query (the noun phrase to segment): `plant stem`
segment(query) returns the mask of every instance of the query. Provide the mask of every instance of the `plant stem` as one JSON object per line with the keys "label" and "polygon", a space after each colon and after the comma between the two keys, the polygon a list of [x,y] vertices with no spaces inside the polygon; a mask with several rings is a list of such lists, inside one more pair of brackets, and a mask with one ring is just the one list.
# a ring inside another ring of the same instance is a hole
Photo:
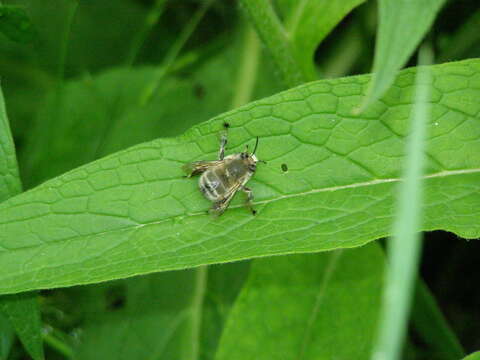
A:
{"label": "plant stem", "polygon": [[78,7],[78,1],[74,1],[67,15],[66,24],[66,31],[64,32],[64,36],[62,40],[60,52],[59,63],[57,73],[59,87],[60,89],[63,82],[65,74],[65,66],[68,49],[69,41],[71,33],[73,21],[75,17]]}
{"label": "plant stem", "polygon": [[208,266],[201,266],[196,269],[195,287],[193,295],[192,304],[192,340],[190,352],[189,356],[187,358],[194,360],[199,359],[200,349],[200,341],[202,320],[203,306],[206,291],[208,274]]}
{"label": "plant stem", "polygon": [[152,29],[157,23],[164,10],[167,0],[156,0],[154,4],[145,19],[145,21],[142,27],[133,40],[131,48],[126,58],[125,63],[126,66],[132,66],[149,33]]}
{"label": "plant stem", "polygon": [[296,58],[294,48],[274,10],[270,2],[266,0],[240,0],[262,41],[270,52],[275,63],[280,72],[283,81],[286,87],[293,87],[313,79],[311,79],[303,72],[299,62]]}
{"label": "plant stem", "polygon": [[43,335],[43,340],[51,347],[64,356],[69,359],[73,359],[74,355],[74,353],[71,347],[66,344],[58,339],[49,332],[44,332]]}
{"label": "plant stem", "polygon": [[161,65],[156,72],[152,81],[145,88],[140,97],[140,105],[146,105],[151,99],[163,78],[168,72],[170,68],[187,41],[195,30],[208,9],[212,4],[214,0],[205,0],[200,8],[199,8],[180,34],[174,44],[170,48]]}
{"label": "plant stem", "polygon": [[247,25],[244,34],[244,46],[240,68],[237,75],[236,86],[231,106],[232,109],[236,108],[247,103],[251,100],[257,76],[260,56],[260,43],[256,33],[251,26]]}

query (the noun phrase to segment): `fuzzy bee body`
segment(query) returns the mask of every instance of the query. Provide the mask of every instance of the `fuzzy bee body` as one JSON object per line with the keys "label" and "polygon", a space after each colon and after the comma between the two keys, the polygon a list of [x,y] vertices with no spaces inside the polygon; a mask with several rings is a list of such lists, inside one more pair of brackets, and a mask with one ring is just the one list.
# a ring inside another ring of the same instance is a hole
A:
{"label": "fuzzy bee body", "polygon": [[199,182],[200,189],[207,199],[211,201],[219,201],[228,196],[233,189],[237,190],[237,187],[241,187],[245,185],[254,173],[255,169],[254,165],[246,163],[247,160],[242,158],[243,153],[240,154],[230,155],[216,165],[212,166],[201,175]]}
{"label": "fuzzy bee body", "polygon": [[[213,214],[220,215],[227,209],[230,202],[237,191],[242,190],[247,194],[247,205],[254,215],[255,213],[251,205],[253,199],[253,195],[251,190],[245,186],[256,171],[256,163],[259,161],[255,155],[256,146],[253,153],[249,154],[247,151],[240,153],[231,155],[224,157],[225,146],[227,142],[225,133],[222,137],[218,161],[199,161],[187,164],[183,168],[188,177],[201,174],[199,181],[199,186],[200,190],[206,198],[214,203],[210,211]],[[226,124],[225,128],[229,127]]]}

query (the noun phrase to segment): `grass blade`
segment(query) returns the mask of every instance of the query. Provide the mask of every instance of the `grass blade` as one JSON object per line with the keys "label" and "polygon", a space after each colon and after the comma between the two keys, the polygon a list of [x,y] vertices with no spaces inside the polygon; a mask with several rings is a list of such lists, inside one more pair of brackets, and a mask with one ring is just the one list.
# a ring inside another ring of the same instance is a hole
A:
{"label": "grass blade", "polygon": [[[392,237],[388,243],[390,265],[386,277],[386,284],[379,328],[379,336],[371,359],[378,360],[395,360],[400,357],[405,336],[412,293],[416,275],[421,245],[420,231],[422,214],[421,210],[423,198],[422,181],[426,127],[429,116],[429,96],[431,79],[428,67],[419,67],[416,79],[415,100],[411,122],[411,134],[406,145],[406,161],[404,173],[404,182],[400,185],[399,202]],[[430,63],[431,56],[429,48],[423,47],[419,55],[419,64]]]}
{"label": "grass blade", "polygon": [[14,331],[10,323],[6,317],[0,312],[0,360],[5,360],[8,358],[14,338]]}
{"label": "grass blade", "polygon": [[428,343],[437,354],[439,359],[448,360],[454,360],[462,358],[465,355],[461,345],[455,334],[450,327],[435,301],[435,299],[424,282],[419,279],[416,286],[414,303],[412,309],[412,322],[415,329],[426,343]]}
{"label": "grass blade", "polygon": [[406,63],[426,33],[430,28],[434,20],[436,15],[446,0],[413,1],[409,0],[379,0],[379,25],[375,49],[374,63],[372,73],[374,74],[367,95],[362,104],[361,109],[363,110],[381,97],[393,83],[398,70]]}
{"label": "grass blade", "polygon": [[182,49],[197,27],[207,11],[215,0],[205,0],[184,28],[168,51],[161,65],[156,72],[152,80],[141,93],[139,101],[141,105],[146,105],[152,98],[164,77],[168,72]]}
{"label": "grass blade", "polygon": [[154,26],[156,25],[161,15],[163,14],[167,0],[155,0],[155,1],[150,10],[147,14],[144,23],[134,38],[132,44],[125,61],[125,66],[132,66],[134,63],[136,58],[149,34]]}

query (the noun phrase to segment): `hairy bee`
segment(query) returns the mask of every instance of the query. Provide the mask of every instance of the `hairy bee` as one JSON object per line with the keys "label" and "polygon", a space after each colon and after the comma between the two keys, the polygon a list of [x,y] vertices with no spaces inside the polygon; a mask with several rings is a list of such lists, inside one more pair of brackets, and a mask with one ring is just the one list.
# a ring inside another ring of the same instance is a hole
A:
{"label": "hairy bee", "polygon": [[198,161],[187,164],[183,166],[183,170],[187,173],[187,177],[201,174],[199,181],[199,186],[200,190],[206,198],[214,203],[209,212],[215,215],[219,216],[227,209],[230,202],[237,191],[241,190],[246,193],[247,197],[246,205],[255,216],[256,212],[252,207],[253,195],[252,190],[244,185],[250,180],[256,170],[256,163],[265,161],[258,160],[255,154],[258,144],[258,136],[252,153],[248,153],[248,144],[245,151],[240,153],[225,156],[225,150],[227,142],[227,130],[230,124],[224,123],[224,133],[222,134],[218,158],[216,161]]}

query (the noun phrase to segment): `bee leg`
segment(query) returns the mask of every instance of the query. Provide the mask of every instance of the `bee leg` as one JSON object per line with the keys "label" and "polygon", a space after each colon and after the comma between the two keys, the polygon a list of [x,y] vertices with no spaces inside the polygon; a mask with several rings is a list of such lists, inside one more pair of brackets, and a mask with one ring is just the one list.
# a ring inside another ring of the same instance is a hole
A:
{"label": "bee leg", "polygon": [[256,215],[256,210],[254,210],[252,205],[253,199],[253,193],[251,189],[247,187],[244,186],[242,189],[246,194],[247,196],[247,200],[246,205],[252,213],[252,215]]}
{"label": "bee leg", "polygon": [[225,129],[221,136],[220,146],[219,153],[218,158],[219,156],[219,160],[223,160],[224,158],[225,150],[227,143],[227,130],[229,126],[229,124],[225,122],[224,125],[224,129]]}

